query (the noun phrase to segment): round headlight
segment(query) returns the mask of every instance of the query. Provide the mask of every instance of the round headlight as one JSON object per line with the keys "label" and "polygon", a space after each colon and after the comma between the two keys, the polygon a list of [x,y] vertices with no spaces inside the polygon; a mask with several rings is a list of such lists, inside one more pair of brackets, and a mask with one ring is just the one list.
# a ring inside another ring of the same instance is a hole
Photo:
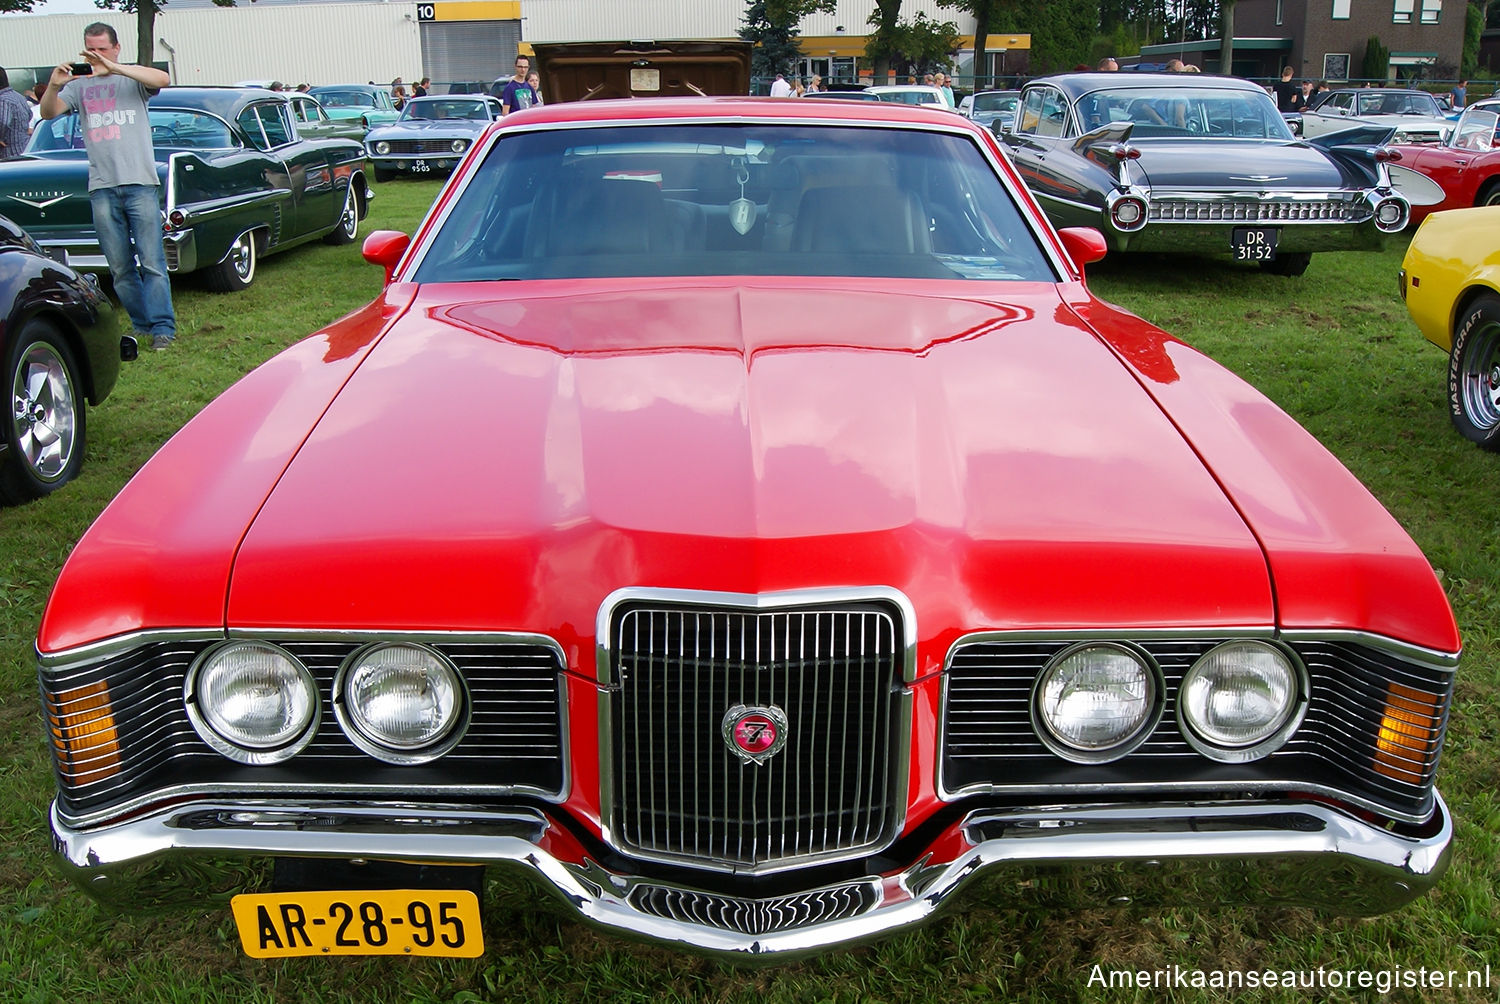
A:
{"label": "round headlight", "polygon": [[1142,742],[1160,715],[1158,674],[1148,658],[1128,647],[1112,643],[1084,643],[1068,648],[1052,659],[1039,676],[1033,694],[1033,706],[1041,727],[1038,732],[1053,751],[1068,759],[1085,762],[1103,762],[1123,756]]}
{"label": "round headlight", "polygon": [[1186,737],[1195,748],[1211,758],[1238,762],[1263,757],[1279,747],[1297,724],[1295,714],[1303,705],[1302,677],[1290,657],[1275,645],[1257,641],[1234,641],[1218,645],[1195,662],[1183,679],[1177,702]]}
{"label": "round headlight", "polygon": [[185,684],[185,700],[191,722],[204,741],[224,755],[239,762],[253,764],[275,763],[293,756],[310,741],[320,717],[316,684],[307,668],[287,651],[269,643],[232,641],[205,652],[190,671]]}
{"label": "round headlight", "polygon": [[385,141],[379,141],[373,144],[373,149],[376,154],[381,155],[385,155],[389,153],[391,148],[389,142]]}
{"label": "round headlight", "polygon": [[450,749],[461,738],[469,704],[460,674],[441,654],[425,646],[406,642],[373,645],[356,652],[343,668],[335,685],[335,712],[349,739],[374,757],[392,763],[418,763],[433,759]]}
{"label": "round headlight", "polygon": [[451,150],[455,153],[460,153],[464,151],[469,144],[467,140],[461,139],[454,139],[450,145]]}

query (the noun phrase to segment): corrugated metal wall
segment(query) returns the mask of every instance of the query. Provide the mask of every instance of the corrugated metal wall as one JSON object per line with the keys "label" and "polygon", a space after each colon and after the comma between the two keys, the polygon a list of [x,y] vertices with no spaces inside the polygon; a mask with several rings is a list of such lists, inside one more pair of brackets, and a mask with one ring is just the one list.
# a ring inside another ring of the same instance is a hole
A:
{"label": "corrugated metal wall", "polygon": [[425,75],[430,76],[436,85],[462,83],[481,83],[488,85],[501,75],[511,76],[521,36],[521,26],[519,21],[493,21],[489,22],[430,22],[422,25],[421,48]]}
{"label": "corrugated metal wall", "polygon": [[[173,65],[176,84],[227,84],[246,79],[276,79],[291,83],[389,82],[397,75],[409,80],[421,75],[422,57],[414,3],[338,3],[267,7],[243,6],[159,13],[155,20],[156,49],[153,59]],[[84,26],[99,19],[114,26],[121,42],[123,59],[135,61],[135,18],[130,15],[101,11],[99,15],[6,15],[0,19],[0,65],[12,67],[77,60]]]}

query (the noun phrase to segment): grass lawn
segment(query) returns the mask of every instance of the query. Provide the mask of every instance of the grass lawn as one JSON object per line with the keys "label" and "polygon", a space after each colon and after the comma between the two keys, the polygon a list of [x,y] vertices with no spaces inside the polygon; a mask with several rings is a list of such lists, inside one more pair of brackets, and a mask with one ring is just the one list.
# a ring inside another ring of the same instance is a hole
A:
{"label": "grass lawn", "polygon": [[[260,962],[243,957],[226,908],[213,906],[163,917],[109,916],[51,869],[45,816],[53,785],[36,690],[33,638],[48,590],[74,541],[132,473],[182,424],[237,377],[282,347],[374,297],[382,276],[352,249],[313,245],[262,261],[255,285],[242,295],[210,295],[189,278],[174,285],[182,337],[175,347],[128,364],[113,398],[90,414],[88,458],[81,478],[44,503],[0,511],[0,807],[6,839],[0,853],[0,989],[7,1002],[230,1001],[754,1001],[1217,1000],[1222,991],[1104,990],[1088,985],[1093,967],[1308,970],[1495,969],[1493,987],[1397,991],[1397,999],[1494,1001],[1500,993],[1500,918],[1496,837],[1500,827],[1495,651],[1500,630],[1500,459],[1470,446],[1451,430],[1442,397],[1446,358],[1417,334],[1395,292],[1404,238],[1383,254],[1321,254],[1299,280],[1274,277],[1225,262],[1162,257],[1101,262],[1090,269],[1092,288],[1216,357],[1270,395],[1331,448],[1411,531],[1445,580],[1467,646],[1439,783],[1458,821],[1455,862],[1435,893],[1395,914],[1358,921],[1281,907],[1101,909],[1048,915],[966,902],[924,930],[793,965],[748,972],[603,935],[539,906],[531,892],[497,885],[487,902],[486,957],[470,961],[319,959]],[[361,229],[412,229],[438,190],[438,182],[401,181],[379,185],[371,217]],[[1371,990],[1322,989],[1230,992],[1256,1000],[1368,1000]]]}

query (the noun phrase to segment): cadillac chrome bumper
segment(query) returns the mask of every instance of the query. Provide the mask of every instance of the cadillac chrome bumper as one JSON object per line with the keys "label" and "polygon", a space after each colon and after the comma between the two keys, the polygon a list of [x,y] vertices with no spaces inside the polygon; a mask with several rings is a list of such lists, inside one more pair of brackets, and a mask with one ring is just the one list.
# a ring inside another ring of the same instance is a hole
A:
{"label": "cadillac chrome bumper", "polygon": [[[1431,888],[1447,868],[1452,836],[1451,818],[1440,796],[1426,837],[1406,837],[1372,826],[1334,808],[1306,801],[1235,806],[1187,804],[978,811],[957,822],[931,845],[952,850],[945,857],[933,850],[905,869],[768,898],[726,896],[611,871],[590,860],[569,863],[542,848],[557,829],[540,811],[382,805],[305,806],[271,803],[180,806],[99,830],[72,830],[52,811],[53,841],[65,872],[103,903],[140,908],[196,904],[244,890],[264,876],[263,865],[273,856],[436,864],[509,866],[546,886],[582,918],[614,932],[739,959],[788,957],[870,940],[927,921],[963,888],[977,882],[984,899],[1001,906],[1040,905],[1086,908],[1115,903],[1182,904],[1194,888],[1200,900],[1229,905],[1281,902],[1345,913],[1372,914],[1398,907]],[[560,833],[559,845],[577,846]]]}

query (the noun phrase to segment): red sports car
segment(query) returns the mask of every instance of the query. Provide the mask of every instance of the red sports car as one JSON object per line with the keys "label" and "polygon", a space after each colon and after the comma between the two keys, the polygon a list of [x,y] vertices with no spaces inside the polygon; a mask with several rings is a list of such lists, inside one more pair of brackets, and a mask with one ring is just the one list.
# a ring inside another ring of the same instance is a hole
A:
{"label": "red sports car", "polygon": [[1419,224],[1430,212],[1484,205],[1500,205],[1500,99],[1480,101],[1466,109],[1445,143],[1438,145],[1403,145],[1390,148],[1400,154],[1397,165],[1413,170],[1437,183],[1445,193],[1442,201],[1426,205],[1413,200],[1411,225]]}
{"label": "red sports car", "polygon": [[1461,646],[1445,593],[1413,541],[1349,472],[1272,402],[1182,342],[1090,294],[1080,266],[1104,254],[1100,234],[1052,229],[991,136],[963,117],[881,103],[668,98],[550,105],[505,117],[477,141],[415,235],[372,233],[364,254],[389,272],[381,297],[257,369],[191,421],[130,483],[71,554],[39,628],[40,679],[60,785],[50,822],[63,866],[93,895],[132,908],[224,898],[249,955],[479,954],[486,875],[525,873],[583,919],[618,932],[740,957],[810,952],[916,925],[965,890],[1015,903],[1072,891],[1084,906],[1119,895],[1300,902],[1360,914],[1395,908],[1432,886],[1447,864],[1453,824],[1433,785]]}

